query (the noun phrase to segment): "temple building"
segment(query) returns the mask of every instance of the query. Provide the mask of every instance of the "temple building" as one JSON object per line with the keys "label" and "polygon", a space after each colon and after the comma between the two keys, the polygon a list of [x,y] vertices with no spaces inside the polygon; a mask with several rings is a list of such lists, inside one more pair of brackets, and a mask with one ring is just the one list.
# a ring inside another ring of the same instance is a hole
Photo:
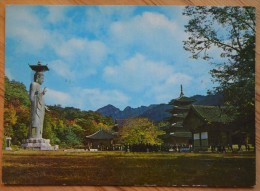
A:
{"label": "temple building", "polygon": [[189,98],[185,96],[184,95],[182,85],[181,86],[181,90],[179,98],[171,100],[169,103],[172,107],[173,108],[167,111],[171,113],[171,117],[167,120],[169,121],[169,125],[162,127],[161,126],[161,130],[165,131],[165,134],[161,137],[164,141],[165,144],[177,145],[181,144],[184,145],[188,145],[192,144],[192,134],[189,130],[188,128],[184,128],[183,123],[184,120],[190,108],[192,103],[196,101],[195,99]]}
{"label": "temple building", "polygon": [[193,151],[207,151],[210,147],[214,151],[219,151],[223,148],[232,145],[232,136],[234,127],[233,123],[234,119],[232,115],[227,111],[227,108],[218,106],[192,105],[189,110],[188,114],[183,123],[185,129],[189,129],[192,133],[193,139]]}

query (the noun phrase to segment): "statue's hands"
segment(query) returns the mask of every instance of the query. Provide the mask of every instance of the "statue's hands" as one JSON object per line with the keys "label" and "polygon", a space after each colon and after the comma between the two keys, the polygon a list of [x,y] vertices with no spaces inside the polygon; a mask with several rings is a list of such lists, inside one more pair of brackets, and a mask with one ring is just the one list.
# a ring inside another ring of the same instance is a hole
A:
{"label": "statue's hands", "polygon": [[47,92],[47,88],[45,86],[42,93],[43,93],[43,95]]}
{"label": "statue's hands", "polygon": [[48,112],[50,111],[48,107],[46,105],[45,108]]}

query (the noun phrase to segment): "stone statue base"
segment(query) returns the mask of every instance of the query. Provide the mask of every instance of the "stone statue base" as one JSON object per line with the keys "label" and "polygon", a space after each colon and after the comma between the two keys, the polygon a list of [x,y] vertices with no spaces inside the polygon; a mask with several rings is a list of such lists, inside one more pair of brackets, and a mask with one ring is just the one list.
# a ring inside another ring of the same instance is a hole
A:
{"label": "stone statue base", "polygon": [[58,150],[58,146],[57,145],[53,146],[51,146],[50,141],[49,139],[37,138],[30,138],[23,141],[25,142],[21,145],[24,149],[39,150]]}

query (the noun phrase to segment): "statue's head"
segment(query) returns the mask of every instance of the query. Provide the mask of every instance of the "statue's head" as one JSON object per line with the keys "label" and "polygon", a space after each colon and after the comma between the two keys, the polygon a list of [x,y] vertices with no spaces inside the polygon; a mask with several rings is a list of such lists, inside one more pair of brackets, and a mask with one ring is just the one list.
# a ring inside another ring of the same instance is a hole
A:
{"label": "statue's head", "polygon": [[44,81],[44,73],[42,72],[36,72],[34,75],[34,81],[40,84],[41,85]]}

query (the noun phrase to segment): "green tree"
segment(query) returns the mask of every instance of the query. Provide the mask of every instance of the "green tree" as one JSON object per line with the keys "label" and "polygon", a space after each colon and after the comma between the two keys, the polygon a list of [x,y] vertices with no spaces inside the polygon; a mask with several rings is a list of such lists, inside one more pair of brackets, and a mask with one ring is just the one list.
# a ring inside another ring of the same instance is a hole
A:
{"label": "green tree", "polygon": [[77,135],[75,131],[75,128],[71,126],[67,126],[66,128],[65,126],[64,133],[64,139],[65,137],[64,141],[67,146],[71,147],[78,146],[82,146],[82,140],[80,140],[80,139]]}
{"label": "green tree", "polygon": [[95,122],[95,121],[89,119],[79,118],[77,119],[76,120],[76,124],[80,126],[83,130],[84,134],[84,136],[92,134],[96,132],[97,130],[98,132],[98,127],[96,123]]}
{"label": "green tree", "polygon": [[12,140],[13,144],[20,144],[22,140],[22,139],[26,138],[27,134],[27,131],[29,123],[29,105],[30,103],[28,93],[26,90],[26,88],[22,83],[14,81],[10,81],[7,76],[6,78],[5,76],[5,92],[4,113],[4,135],[12,137]]}
{"label": "green tree", "polygon": [[4,109],[4,135],[7,136],[12,137],[13,135],[13,126],[15,125],[17,121],[17,117],[15,108],[11,105],[10,107]]}
{"label": "green tree", "polygon": [[52,145],[53,144],[58,144],[60,143],[59,139],[58,139],[54,129],[55,129],[56,124],[54,123],[53,119],[49,113],[47,112],[46,111],[45,116],[43,130],[43,137],[46,139],[50,139]]}
{"label": "green tree", "polygon": [[127,120],[126,124],[120,129],[119,134],[119,141],[124,144],[131,144],[129,145],[138,144],[161,144],[162,142],[158,137],[158,136],[163,134],[163,132],[150,121],[146,118],[132,118]]}
{"label": "green tree", "polygon": [[28,126],[26,124],[22,123],[17,123],[17,125],[15,125],[13,129],[15,137],[14,135],[12,139],[12,144],[16,145],[20,145],[22,144],[22,140],[23,140],[27,138],[28,130]]}
{"label": "green tree", "polygon": [[[251,137],[251,141],[254,142],[255,108],[255,25],[255,8],[249,7],[201,7],[187,6],[184,11],[183,14],[191,18],[186,26],[186,31],[190,36],[184,43],[184,49],[191,52],[194,59],[201,58],[215,64],[215,68],[210,71],[213,78],[213,82],[217,82],[217,86],[209,93],[222,93],[224,96],[224,102],[226,106],[230,106],[230,112],[236,115],[237,126],[241,126],[240,132],[244,131]],[[216,63],[216,61],[212,61],[210,51],[218,49],[219,50],[213,52],[214,54],[219,53],[217,56],[224,58],[221,63]]]}
{"label": "green tree", "polygon": [[5,104],[11,104],[15,106],[16,108],[16,103],[24,105],[28,107],[29,107],[30,103],[28,92],[27,93],[25,85],[19,82],[12,80],[11,82],[5,75]]}
{"label": "green tree", "polygon": [[76,124],[75,123],[72,127],[73,132],[74,132],[77,137],[77,138],[79,141],[80,142],[79,145],[82,144],[83,144],[83,140],[85,139],[86,133],[85,135],[85,130],[80,126]]}

